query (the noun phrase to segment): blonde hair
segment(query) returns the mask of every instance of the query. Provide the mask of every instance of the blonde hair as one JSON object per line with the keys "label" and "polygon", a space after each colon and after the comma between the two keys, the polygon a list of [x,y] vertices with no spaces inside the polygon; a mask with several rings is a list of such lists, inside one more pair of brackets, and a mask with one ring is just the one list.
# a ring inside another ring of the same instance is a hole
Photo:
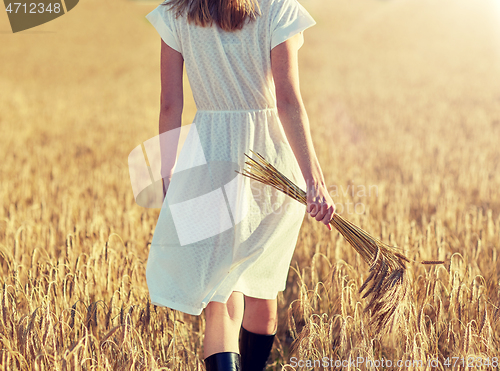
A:
{"label": "blonde hair", "polygon": [[260,9],[256,0],[167,0],[160,5],[170,5],[170,9],[174,9],[176,17],[183,15],[187,10],[187,16],[188,22],[192,22],[203,27],[210,26],[215,22],[220,28],[226,31],[231,31],[242,28],[247,18],[251,21],[255,20],[260,13]]}

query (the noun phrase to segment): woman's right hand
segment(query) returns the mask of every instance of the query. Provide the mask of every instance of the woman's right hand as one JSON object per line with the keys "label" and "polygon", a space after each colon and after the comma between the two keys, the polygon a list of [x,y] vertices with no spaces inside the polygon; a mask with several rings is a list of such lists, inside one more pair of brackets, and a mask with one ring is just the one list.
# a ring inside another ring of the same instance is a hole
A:
{"label": "woman's right hand", "polygon": [[310,216],[323,223],[327,226],[329,230],[333,230],[329,223],[333,217],[335,210],[335,205],[325,185],[320,183],[311,182],[307,187],[307,206],[306,210]]}

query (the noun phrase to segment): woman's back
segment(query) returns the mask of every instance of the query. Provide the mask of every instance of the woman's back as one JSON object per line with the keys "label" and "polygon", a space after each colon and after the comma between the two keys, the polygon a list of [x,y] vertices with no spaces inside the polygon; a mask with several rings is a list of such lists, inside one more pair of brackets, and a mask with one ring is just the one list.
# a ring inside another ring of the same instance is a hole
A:
{"label": "woman's back", "polygon": [[[284,194],[237,174],[251,150],[259,152],[299,187],[306,188],[305,180],[280,120],[273,77],[281,74],[298,75],[295,71],[287,73],[285,68],[276,73],[279,63],[274,59],[280,48],[271,49],[316,23],[297,0],[260,0],[259,5],[261,15],[245,24],[241,30],[226,32],[217,26],[203,27],[188,22],[185,16],[176,18],[168,6],[160,5],[147,16],[169,48],[162,45],[162,106],[160,112],[160,129],[174,129],[181,124],[182,98],[182,59],[185,65],[198,110],[172,172],[168,168],[164,174],[172,175],[151,243],[146,276],[152,303],[198,316],[210,302],[226,303],[235,290],[253,298],[275,300],[278,292],[285,289],[289,267],[305,211],[302,205]],[[305,114],[290,120],[291,115],[302,111],[302,105],[289,104],[283,117],[303,128]],[[283,90],[297,91],[296,83],[284,84],[287,78],[276,78],[278,103],[282,103]],[[302,44],[295,37],[293,44],[294,51]],[[303,142],[295,140],[301,151]],[[294,128],[290,134],[303,132]],[[271,53],[275,63],[271,69]]]}
{"label": "woman's back", "polygon": [[202,27],[188,22],[185,16],[175,18],[174,12],[164,5],[159,6],[146,17],[155,26],[165,42],[171,47],[181,53],[184,59],[187,73],[198,110],[225,111],[256,110],[276,107],[273,79],[272,80],[270,53],[271,49],[291,36],[316,23],[296,0],[259,0],[260,14],[254,21],[247,20],[242,29],[229,32],[223,30],[214,24],[210,27]]}
{"label": "woman's back", "polygon": [[[301,32],[316,23],[296,0],[258,0],[260,14],[255,20],[246,22],[241,29],[229,32],[214,24],[205,28],[188,22],[185,15],[176,19],[168,6],[159,6],[146,16],[163,38],[161,53],[162,85],[159,133],[180,127],[183,102],[182,79],[184,63],[198,110],[175,166],[168,156],[175,156],[176,146],[162,145],[162,178],[167,180],[168,187],[152,241],[146,271],[146,277],[152,304],[172,308],[197,316],[206,308],[204,355],[207,371],[239,369],[239,350],[244,370],[262,370],[272,346],[275,330],[277,293],[285,289],[290,264],[305,210],[301,204],[282,193],[236,173],[247,160],[244,155],[252,150],[261,154],[298,186],[304,189],[308,185],[307,199],[310,215],[328,225],[334,211],[312,144],[307,116],[299,93],[297,51],[303,43]],[[201,10],[211,9],[216,20],[237,21],[238,12],[218,13],[217,6],[226,9],[236,6],[243,7],[253,1],[239,0],[178,0],[181,6],[191,6],[197,20],[206,16]],[[238,332],[242,323],[246,326],[242,334],[242,345],[238,346]],[[219,22],[225,29],[228,23]]]}

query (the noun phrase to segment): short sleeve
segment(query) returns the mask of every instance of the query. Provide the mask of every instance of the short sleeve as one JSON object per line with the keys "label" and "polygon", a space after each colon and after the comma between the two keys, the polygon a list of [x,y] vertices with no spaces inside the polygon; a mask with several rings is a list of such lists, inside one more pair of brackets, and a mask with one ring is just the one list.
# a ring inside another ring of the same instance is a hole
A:
{"label": "short sleeve", "polygon": [[271,27],[271,49],[295,35],[316,24],[316,22],[303,6],[296,0],[284,0],[282,1],[277,1],[281,7],[272,20]]}
{"label": "short sleeve", "polygon": [[168,10],[168,6],[162,5],[158,5],[155,9],[145,16],[148,20],[155,28],[161,37],[164,42],[169,46],[180,53],[182,53],[180,45],[175,29],[174,19],[173,12]]}

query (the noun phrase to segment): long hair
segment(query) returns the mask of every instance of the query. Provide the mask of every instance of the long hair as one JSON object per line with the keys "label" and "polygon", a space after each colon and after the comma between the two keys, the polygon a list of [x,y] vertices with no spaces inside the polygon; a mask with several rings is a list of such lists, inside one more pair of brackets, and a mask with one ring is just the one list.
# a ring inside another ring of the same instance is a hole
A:
{"label": "long hair", "polygon": [[222,29],[226,31],[231,31],[242,28],[247,18],[251,21],[255,20],[260,13],[260,9],[257,0],[166,0],[160,5],[169,5],[175,12],[176,17],[180,16],[187,12],[187,16],[188,22],[192,22],[203,27],[212,25],[214,21]]}

